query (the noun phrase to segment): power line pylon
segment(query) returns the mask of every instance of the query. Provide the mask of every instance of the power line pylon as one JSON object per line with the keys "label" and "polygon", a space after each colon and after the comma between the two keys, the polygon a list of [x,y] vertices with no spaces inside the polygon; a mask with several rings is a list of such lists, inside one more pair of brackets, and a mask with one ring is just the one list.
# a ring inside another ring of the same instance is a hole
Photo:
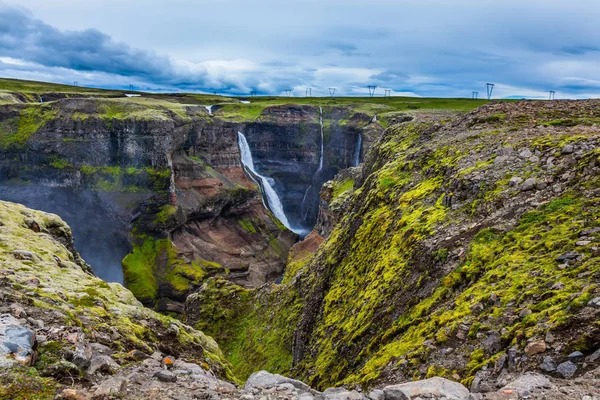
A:
{"label": "power line pylon", "polygon": [[329,88],[329,92],[331,97],[334,97],[336,90],[336,88]]}
{"label": "power line pylon", "polygon": [[370,97],[373,97],[375,93],[376,87],[377,86],[373,86],[369,85],[368,88],[369,89],[369,93]]}
{"label": "power line pylon", "polygon": [[491,100],[493,92],[493,90],[495,86],[495,84],[491,83],[486,83],[487,96],[488,100]]}

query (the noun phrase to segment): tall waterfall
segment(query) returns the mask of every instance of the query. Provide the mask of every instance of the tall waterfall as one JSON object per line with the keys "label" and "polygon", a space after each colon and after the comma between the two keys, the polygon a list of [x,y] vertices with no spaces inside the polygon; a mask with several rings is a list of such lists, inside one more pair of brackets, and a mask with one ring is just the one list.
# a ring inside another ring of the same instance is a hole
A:
{"label": "tall waterfall", "polygon": [[354,166],[358,166],[360,163],[360,157],[362,145],[362,135],[360,134],[358,134],[357,142],[355,151],[354,156]]}
{"label": "tall waterfall", "polygon": [[307,199],[309,199],[309,194],[310,190],[314,187],[319,187],[319,183],[318,181],[322,172],[324,164],[324,135],[323,116],[323,112],[322,107],[319,107],[320,115],[319,114],[320,132],[320,139],[321,137],[320,146],[320,155],[319,166],[313,177],[313,181],[311,185],[307,188],[301,205],[301,209],[303,213],[303,219],[306,220],[310,211],[311,207],[306,204]]}
{"label": "tall waterfall", "polygon": [[205,108],[208,112],[208,113],[212,115],[212,108],[213,106],[211,105],[209,106],[204,106]]}
{"label": "tall waterfall", "polygon": [[267,203],[266,205],[279,220],[289,229],[297,233],[300,233],[292,228],[284,212],[282,204],[277,194],[267,178],[256,171],[254,165],[250,148],[246,138],[241,132],[238,132],[238,143],[240,148],[242,164],[250,176],[261,188]]}
{"label": "tall waterfall", "polygon": [[320,131],[321,141],[320,158],[319,167],[316,173],[315,172],[315,177],[317,177],[321,172],[323,168],[324,156],[324,137],[323,118],[323,114],[322,107],[319,107],[320,113]]}

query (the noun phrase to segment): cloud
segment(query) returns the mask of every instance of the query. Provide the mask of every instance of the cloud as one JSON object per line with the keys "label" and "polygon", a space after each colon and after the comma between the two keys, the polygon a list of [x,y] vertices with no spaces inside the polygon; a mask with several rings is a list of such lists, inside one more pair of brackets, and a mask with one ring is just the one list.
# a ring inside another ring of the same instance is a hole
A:
{"label": "cloud", "polygon": [[572,0],[568,3],[544,0],[505,0],[501,2],[415,0],[291,0],[282,8],[280,0],[260,0],[250,4],[245,0],[195,2],[191,0],[179,0],[164,18],[165,3],[161,0],[118,0],[88,1],[6,0],[21,7],[12,7],[0,0],[0,75],[65,82],[77,80],[82,84],[98,87],[127,87],[130,83],[141,89],[247,94],[253,89],[262,94],[276,94],[292,87],[298,96],[311,86],[314,95],[328,95],[328,87],[336,87],[339,95],[368,95],[367,84],[401,93],[423,96],[469,97],[474,89],[484,93],[486,82],[498,83],[498,97],[521,96],[541,97],[549,90],[557,90],[557,97],[582,97],[599,96],[600,32],[597,28],[596,0]]}

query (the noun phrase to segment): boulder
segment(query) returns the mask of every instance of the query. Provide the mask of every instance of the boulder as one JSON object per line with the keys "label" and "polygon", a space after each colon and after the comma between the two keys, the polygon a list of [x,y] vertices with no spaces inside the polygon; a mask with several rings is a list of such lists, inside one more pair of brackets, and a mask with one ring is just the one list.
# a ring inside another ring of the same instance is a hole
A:
{"label": "boulder", "polygon": [[525,348],[525,352],[528,356],[532,356],[537,354],[542,353],[547,350],[546,349],[547,347],[545,342],[543,340],[539,341],[529,342]]}
{"label": "boulder", "polygon": [[528,393],[532,393],[535,389],[544,388],[549,388],[551,384],[548,378],[542,375],[533,373],[529,373],[519,377],[513,381],[504,386],[500,391],[505,392],[512,390],[518,392],[520,396],[525,397]]}
{"label": "boulder", "polygon": [[252,374],[248,379],[244,385],[243,389],[249,391],[254,388],[271,388],[276,387],[284,383],[291,383],[295,387],[301,391],[308,392],[312,389],[306,384],[300,381],[294,379],[288,378],[278,374],[272,374],[268,372],[263,370]]}
{"label": "boulder", "polygon": [[575,373],[577,369],[577,365],[571,361],[567,361],[558,365],[556,370],[562,377],[566,379],[570,379]]}
{"label": "boulder", "polygon": [[424,380],[412,382],[396,385],[388,386],[383,389],[385,400],[409,400],[414,397],[421,396],[434,396],[445,397],[449,400],[468,400],[470,395],[469,390],[461,384],[439,377],[435,377]]}
{"label": "boulder", "polygon": [[123,396],[127,394],[127,386],[128,382],[127,379],[118,377],[112,377],[106,380],[105,380],[98,385],[93,395],[92,399],[99,399],[112,398],[118,396]]}
{"label": "boulder", "polygon": [[109,356],[101,354],[94,353],[90,360],[90,364],[87,370],[88,375],[92,375],[97,372],[101,372],[112,373],[119,369],[119,365]]}
{"label": "boulder", "polygon": [[360,393],[356,391],[349,391],[343,388],[330,388],[325,390],[322,395],[324,400],[368,400],[365,396]]}
{"label": "boulder", "polygon": [[35,338],[34,332],[22,326],[19,320],[9,314],[2,314],[0,317],[0,366],[7,366],[17,362],[29,366],[33,362]]}
{"label": "boulder", "polygon": [[155,373],[154,373],[153,377],[157,378],[159,381],[164,382],[170,382],[172,383],[177,381],[177,377],[173,372],[166,370],[160,370]]}
{"label": "boulder", "polygon": [[536,180],[535,178],[529,178],[522,184],[521,189],[521,191],[529,191],[533,190],[536,186],[537,181]]}
{"label": "boulder", "polygon": [[552,372],[556,370],[556,365],[553,359],[549,356],[545,356],[541,364],[539,366],[540,369],[546,372]]}

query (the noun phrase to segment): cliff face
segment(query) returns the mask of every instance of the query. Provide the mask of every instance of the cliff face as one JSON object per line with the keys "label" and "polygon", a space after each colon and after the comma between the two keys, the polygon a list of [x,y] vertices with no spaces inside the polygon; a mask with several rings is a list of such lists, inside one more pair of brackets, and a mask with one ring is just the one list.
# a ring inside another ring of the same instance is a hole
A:
{"label": "cliff face", "polygon": [[[180,312],[186,296],[210,276],[219,275],[249,288],[281,278],[289,248],[297,238],[265,209],[256,185],[248,178],[241,165],[238,132],[247,134],[257,171],[268,176],[282,199],[285,210],[294,224],[310,229],[316,218],[319,186],[341,168],[352,164],[358,134],[369,120],[366,116],[347,122],[329,119],[324,110],[324,166],[319,174],[321,129],[319,108],[293,105],[266,108],[256,121],[228,122],[208,113],[204,107],[151,99],[66,99],[38,104],[12,104],[0,106],[0,199],[10,200],[60,214],[71,224],[78,237],[78,247],[99,276],[110,281],[124,282],[140,300],[161,310]],[[349,117],[336,111],[335,118]]]}
{"label": "cliff face", "polygon": [[[564,378],[579,376],[597,367],[599,302],[600,256],[598,249],[598,143],[599,101],[495,103],[466,115],[450,119],[422,114],[412,122],[392,125],[368,155],[360,175],[346,174],[326,186],[323,195],[329,208],[342,208],[318,228],[327,238],[313,254],[316,246],[295,249],[281,285],[231,297],[231,287],[207,284],[186,306],[192,322],[200,326],[211,325],[211,316],[224,325],[216,335],[229,355],[243,350],[252,355],[233,363],[240,376],[263,365],[304,378],[319,388],[341,383],[369,385],[443,375],[462,382],[478,392],[500,387],[510,374],[536,371]],[[218,304],[227,304],[230,320],[222,320]]]}
{"label": "cliff face", "polygon": [[236,382],[230,367],[213,339],[172,318],[162,315],[143,307],[130,291],[115,283],[107,283],[89,273],[89,267],[74,249],[70,228],[58,216],[30,209],[18,204],[0,201],[0,390],[0,399],[50,399],[65,389],[89,389],[94,385],[96,399],[125,393],[123,389],[132,372],[136,372],[141,380],[151,370],[150,375],[162,370],[161,362],[165,356],[183,358],[176,363],[181,368],[193,369],[194,379],[216,386],[233,387],[230,383],[218,379]]}

